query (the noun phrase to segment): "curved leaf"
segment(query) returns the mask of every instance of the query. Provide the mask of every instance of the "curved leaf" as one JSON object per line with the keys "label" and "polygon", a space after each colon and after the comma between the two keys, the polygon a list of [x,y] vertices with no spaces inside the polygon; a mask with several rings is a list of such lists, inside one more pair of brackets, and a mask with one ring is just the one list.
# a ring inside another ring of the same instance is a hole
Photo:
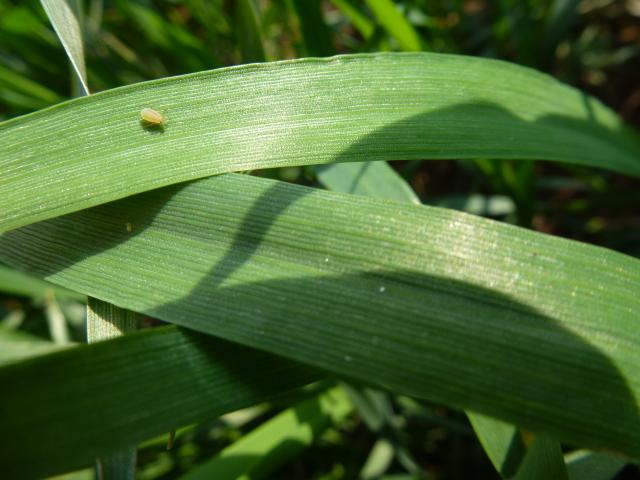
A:
{"label": "curved leaf", "polygon": [[388,33],[396,39],[403,50],[410,51],[420,51],[422,48],[422,40],[420,36],[399,10],[393,0],[366,0],[367,4],[374,14],[379,23],[383,26]]}
{"label": "curved leaf", "polygon": [[156,191],[19,229],[0,236],[0,257],[62,285],[117,305],[404,393],[485,413],[576,444],[640,456],[640,418],[637,407],[640,390],[640,337],[637,333],[637,313],[640,309],[640,261],[612,251],[541,234],[457,212],[304,188],[243,175],[226,175]]}
{"label": "curved leaf", "polygon": [[61,349],[68,348],[68,345],[59,345],[23,331],[6,328],[0,328],[0,366],[5,364],[17,362],[30,357],[40,355]]}
{"label": "curved leaf", "polygon": [[513,425],[476,413],[467,413],[467,416],[485,452],[491,461],[496,470],[502,478],[512,478],[520,465],[527,451],[526,447],[517,428]]}
{"label": "curved leaf", "polygon": [[88,95],[89,93],[84,55],[84,50],[81,27],[78,19],[81,6],[79,0],[41,0],[41,3],[49,18],[67,54],[82,90],[82,95]]}
{"label": "curved leaf", "polygon": [[3,478],[41,478],[48,474],[59,473],[91,464],[95,457],[112,452],[184,424],[209,418],[257,403],[318,379],[319,374],[303,366],[260,352],[173,327],[164,327],[127,335],[116,339],[73,348],[0,368],[0,383],[3,387],[0,397],[0,436],[8,440],[0,450]]}
{"label": "curved leaf", "polygon": [[48,292],[54,293],[56,298],[65,300],[70,299],[82,302],[86,301],[85,295],[80,294],[43,281],[41,279],[26,275],[22,272],[12,269],[0,264],[0,292],[7,293],[14,295],[30,297],[38,299],[45,298]]}
{"label": "curved leaf", "polygon": [[620,458],[601,453],[596,453],[582,450],[578,450],[568,454],[565,458],[568,474],[570,480],[611,480],[625,465],[624,460]]}
{"label": "curved leaf", "polygon": [[330,190],[387,199],[421,204],[420,200],[409,184],[386,162],[354,162],[350,163],[341,163],[329,165],[319,165],[314,169],[319,182]]}
{"label": "curved leaf", "polygon": [[563,456],[560,444],[554,439],[543,436],[537,436],[528,448],[517,473],[513,480],[534,480],[544,478],[559,480],[568,480],[568,475]]}
{"label": "curved leaf", "polygon": [[[640,176],[640,145],[635,135],[625,130],[620,118],[597,101],[538,72],[504,62],[479,58],[421,53],[345,55],[326,59],[307,59],[232,67],[119,88],[68,102],[0,124],[0,232],[165,185],[210,175],[240,170],[292,165],[371,160],[487,157],[558,160],[605,168]],[[168,120],[164,129],[152,128],[140,122],[139,111],[148,106],[164,112]]]}
{"label": "curved leaf", "polygon": [[353,407],[344,391],[338,386],[319,395],[305,400],[280,413],[230,445],[213,458],[180,477],[180,480],[202,480],[224,478],[245,479],[257,479],[264,478],[286,462],[299,455],[314,442],[327,427],[341,421],[351,413]]}

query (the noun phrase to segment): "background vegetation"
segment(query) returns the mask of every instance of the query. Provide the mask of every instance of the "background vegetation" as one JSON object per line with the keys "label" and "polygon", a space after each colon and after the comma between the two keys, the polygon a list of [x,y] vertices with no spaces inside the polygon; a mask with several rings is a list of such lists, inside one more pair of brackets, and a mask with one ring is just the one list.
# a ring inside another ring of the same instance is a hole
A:
{"label": "background vegetation", "polygon": [[[92,0],[84,4],[84,43],[88,82],[93,93],[158,78],[247,63],[349,53],[392,51],[428,51],[502,59],[541,70],[602,100],[631,125],[640,126],[640,3],[636,0],[544,0],[356,1],[352,0],[316,1],[103,1]],[[271,401],[212,420],[179,426],[172,450],[166,450],[167,434],[138,445],[137,479],[179,478],[214,458],[207,467],[234,477],[234,464],[224,458],[244,458],[243,466],[257,462],[250,476],[276,478],[496,478],[513,476],[506,468],[499,476],[480,444],[464,412],[437,403],[374,390],[355,382],[336,389],[334,380],[324,380]],[[594,244],[636,257],[640,256],[640,182],[631,176],[590,167],[553,162],[479,158],[459,160],[406,160],[391,163],[397,175],[383,174],[395,187],[373,189],[339,186],[341,174],[313,165],[251,171],[252,175],[303,185],[401,199],[465,211],[537,231]],[[0,120],[6,120],[77,97],[80,87],[41,3],[0,1]],[[24,276],[8,266],[0,270],[2,351],[7,361],[43,353],[74,342],[86,342],[84,296]],[[626,460],[610,456],[587,457],[570,445],[563,445],[571,478],[634,478],[640,471]],[[145,327],[161,325],[160,321],[146,315],[141,321]],[[93,470],[84,470],[66,478],[92,478]],[[279,450],[268,447],[282,437],[290,442]],[[522,445],[530,445],[524,432]]]}

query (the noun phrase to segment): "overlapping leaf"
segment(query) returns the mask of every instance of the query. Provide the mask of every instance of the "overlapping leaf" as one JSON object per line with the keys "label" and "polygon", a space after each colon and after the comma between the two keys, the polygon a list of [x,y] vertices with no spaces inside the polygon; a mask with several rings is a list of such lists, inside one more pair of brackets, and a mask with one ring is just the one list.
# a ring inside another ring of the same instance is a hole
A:
{"label": "overlapping leaf", "polygon": [[600,248],[543,235],[456,212],[303,188],[241,175],[224,175],[181,186],[171,187],[19,229],[0,236],[0,258],[93,297],[185,326],[400,392],[483,412],[587,447],[603,447],[637,457],[640,451],[638,401],[640,386],[637,321],[640,263],[632,258]]}
{"label": "overlapping leaf", "polygon": [[[490,157],[528,159],[537,158],[577,163],[640,175],[639,144],[635,135],[627,131],[615,114],[595,100],[538,72],[499,61],[478,58],[420,53],[339,56],[325,59],[306,59],[228,68],[123,87],[75,100],[0,124],[0,230],[6,230],[169,184],[225,172],[278,166],[371,160]],[[140,123],[139,111],[147,106],[162,111],[169,120],[164,129],[151,128]]]}
{"label": "overlapping leaf", "polygon": [[319,374],[297,364],[250,349],[172,327],[165,327],[87,346],[77,347],[0,368],[0,384],[4,387],[0,399],[0,435],[9,440],[0,451],[3,478],[41,478],[46,474],[59,473],[91,464],[95,457],[121,449],[123,445],[130,445],[184,424],[210,418],[275,397],[318,378]]}

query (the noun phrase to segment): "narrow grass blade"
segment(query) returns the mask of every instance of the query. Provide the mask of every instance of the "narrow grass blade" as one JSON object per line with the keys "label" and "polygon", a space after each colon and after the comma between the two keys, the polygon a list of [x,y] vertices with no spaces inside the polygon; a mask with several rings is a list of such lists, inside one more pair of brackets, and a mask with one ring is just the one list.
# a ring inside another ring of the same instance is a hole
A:
{"label": "narrow grass blade", "polygon": [[366,0],[367,4],[374,14],[377,20],[391,36],[395,38],[403,51],[419,51],[423,49],[421,39],[419,35],[399,10],[393,0]]}
{"label": "narrow grass blade", "polygon": [[265,54],[261,30],[254,0],[237,0],[235,7],[236,34],[240,48],[242,61],[244,63],[265,61]]}
{"label": "narrow grass blade", "polygon": [[486,452],[494,466],[502,478],[512,478],[517,480],[547,478],[560,479],[568,479],[560,444],[557,440],[544,436],[536,437],[531,445],[525,446],[521,433],[515,426],[480,414],[468,413],[468,417]]}
{"label": "narrow grass blade", "polygon": [[362,480],[370,480],[379,479],[386,472],[393,461],[394,457],[394,447],[387,439],[378,439],[373,446],[367,459],[361,470],[358,478]]}
{"label": "narrow grass blade", "polygon": [[301,187],[243,175],[224,175],[157,191],[20,229],[0,236],[0,258],[55,282],[114,304],[403,393],[487,414],[584,447],[605,448],[640,458],[640,417],[637,406],[640,392],[640,338],[637,334],[637,313],[640,309],[640,261],[625,255],[456,212]]}
{"label": "narrow grass blade", "polygon": [[41,3],[45,10],[68,56],[72,66],[81,84],[84,96],[89,94],[84,55],[84,50],[82,38],[82,32],[78,18],[79,12],[81,7],[78,0],[41,0]]}
{"label": "narrow grass blade", "polygon": [[165,327],[122,336],[117,339],[79,347],[0,367],[0,380],[3,393],[0,397],[0,437],[7,440],[0,451],[3,479],[37,478],[89,465],[94,458],[120,450],[122,445],[133,444],[181,425],[210,418],[260,402],[317,379],[319,375],[293,363],[256,351],[172,327]]}
{"label": "narrow grass blade", "polygon": [[320,57],[333,55],[335,51],[329,31],[324,19],[320,0],[290,0],[290,4],[293,6],[298,18],[300,27],[306,52],[306,56]]}
{"label": "narrow grass blade", "polygon": [[310,446],[327,427],[342,420],[354,409],[342,388],[336,387],[318,396],[306,400],[286,410],[235,442],[210,461],[182,476],[180,480],[201,480],[219,478],[237,478],[256,479],[265,477]]}
{"label": "narrow grass blade", "polygon": [[428,205],[459,210],[481,216],[499,217],[514,213],[516,206],[512,198],[505,195],[492,195],[473,194],[469,195],[454,195],[425,199]]}
{"label": "narrow grass blade", "polygon": [[87,298],[83,295],[42,280],[39,278],[32,276],[0,264],[0,292],[15,295],[29,297],[37,299],[42,299],[51,291],[59,299],[70,299],[84,302]]}
{"label": "narrow grass blade", "polygon": [[545,21],[542,33],[542,37],[539,43],[538,60],[542,66],[547,67],[551,64],[558,45],[563,38],[573,26],[578,16],[578,12],[579,0],[553,0],[549,8]]}
{"label": "narrow grass blade", "polygon": [[[78,99],[0,124],[0,199],[0,232],[5,230],[169,184],[230,171],[294,165],[401,159],[493,157],[502,158],[536,158],[577,163],[640,175],[640,144],[635,134],[626,131],[621,119],[599,102],[538,72],[503,62],[488,59],[420,53],[341,56],[327,59],[307,59],[228,68],[119,88]],[[141,124],[140,111],[147,106],[165,113],[168,122],[162,130]]]}
{"label": "narrow grass blade", "polygon": [[513,425],[487,416],[475,413],[467,412],[467,415],[473,428],[479,439],[485,452],[502,478],[512,478],[515,474],[525,455],[526,451],[526,447],[517,428]]}
{"label": "narrow grass blade", "polygon": [[33,105],[37,108],[42,108],[64,100],[61,96],[48,88],[34,81],[19,73],[15,72],[0,64],[0,86],[5,87],[7,91],[16,92],[29,98]]}
{"label": "narrow grass blade", "polygon": [[527,452],[517,473],[513,480],[534,480],[543,479],[568,480],[568,476],[559,442],[557,440],[544,436],[537,436],[531,445],[527,448]]}
{"label": "narrow grass blade", "polygon": [[361,3],[354,0],[331,0],[331,3],[335,5],[349,20],[365,39],[367,39],[373,34],[375,27],[373,23],[361,9]]}
{"label": "narrow grass blade", "polygon": [[49,291],[45,296],[45,312],[50,335],[53,342],[59,345],[69,344],[71,342],[71,338],[66,318],[52,291]]}
{"label": "narrow grass blade", "polygon": [[571,453],[565,456],[568,474],[570,480],[612,480],[616,475],[625,465],[625,461],[621,458],[601,453],[580,450]]}
{"label": "narrow grass blade", "polygon": [[416,204],[421,204],[420,200],[415,193],[402,177],[385,162],[356,162],[350,163],[316,166],[315,171],[319,181],[329,189],[335,191],[400,201],[405,201]]}
{"label": "narrow grass blade", "polygon": [[20,361],[30,357],[36,356],[55,351],[65,347],[43,339],[23,331],[6,328],[0,328],[0,367],[6,364]]}

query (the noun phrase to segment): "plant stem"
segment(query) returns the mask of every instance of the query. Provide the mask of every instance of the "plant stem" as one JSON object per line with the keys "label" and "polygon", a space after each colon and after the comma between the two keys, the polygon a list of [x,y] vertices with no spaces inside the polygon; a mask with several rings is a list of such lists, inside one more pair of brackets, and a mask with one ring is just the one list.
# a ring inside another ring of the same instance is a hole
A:
{"label": "plant stem", "polygon": [[[87,342],[92,343],[116,337],[137,329],[138,315],[134,312],[120,308],[89,296],[87,307]],[[102,480],[131,480],[135,479],[136,451],[135,446],[128,446],[121,450],[96,460],[97,479]]]}

